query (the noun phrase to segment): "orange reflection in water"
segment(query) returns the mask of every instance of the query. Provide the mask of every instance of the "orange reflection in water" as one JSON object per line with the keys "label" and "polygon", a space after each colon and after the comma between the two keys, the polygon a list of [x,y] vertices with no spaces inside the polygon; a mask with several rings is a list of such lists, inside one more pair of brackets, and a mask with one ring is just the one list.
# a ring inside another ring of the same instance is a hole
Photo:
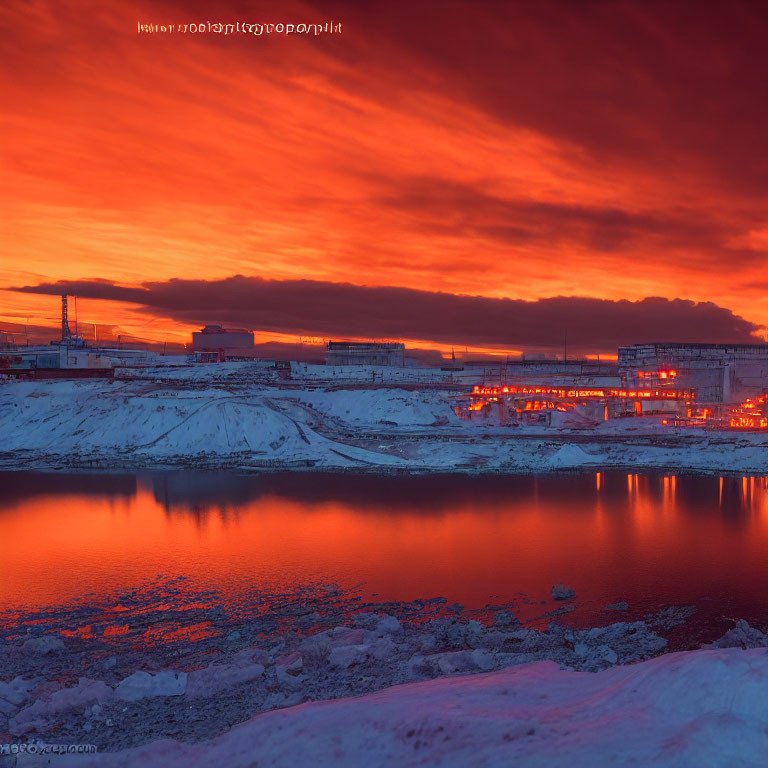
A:
{"label": "orange reflection in water", "polygon": [[[134,588],[162,576],[187,576],[197,585],[239,595],[250,589],[286,591],[312,582],[364,585],[363,594],[381,600],[410,600],[441,595],[470,607],[508,600],[523,592],[538,600],[547,598],[552,583],[572,584],[580,598],[575,617],[621,599],[648,605],[681,604],[727,589],[737,602],[764,601],[762,585],[768,575],[766,561],[768,488],[763,480],[743,483],[741,478],[701,478],[605,473],[594,475],[528,478],[485,478],[355,479],[302,476],[274,483],[240,478],[241,492],[233,499],[227,490],[203,494],[199,487],[169,493],[161,476],[142,477],[130,492],[23,494],[0,506],[0,540],[7,544],[0,566],[0,608],[58,604],[87,595]],[[88,627],[71,628],[72,633],[87,633]],[[117,608],[114,632],[121,631]],[[40,487],[57,481],[42,477]]]}

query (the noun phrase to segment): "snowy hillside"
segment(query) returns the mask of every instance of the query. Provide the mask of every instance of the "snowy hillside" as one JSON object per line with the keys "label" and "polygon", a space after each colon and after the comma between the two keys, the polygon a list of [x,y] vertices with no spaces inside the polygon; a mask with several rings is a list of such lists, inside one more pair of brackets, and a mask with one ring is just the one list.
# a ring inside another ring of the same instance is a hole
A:
{"label": "snowy hillside", "polygon": [[418,471],[521,472],[618,467],[674,469],[762,473],[768,471],[768,435],[661,431],[657,422],[646,427],[631,419],[615,425],[608,422],[593,431],[548,429],[544,427],[503,428],[461,422],[453,412],[453,394],[432,389],[358,388],[260,383],[251,369],[209,366],[174,370],[174,377],[148,380],[12,381],[0,383],[0,463],[6,466],[64,466],[137,467],[167,464],[227,466],[243,469],[305,468]]}

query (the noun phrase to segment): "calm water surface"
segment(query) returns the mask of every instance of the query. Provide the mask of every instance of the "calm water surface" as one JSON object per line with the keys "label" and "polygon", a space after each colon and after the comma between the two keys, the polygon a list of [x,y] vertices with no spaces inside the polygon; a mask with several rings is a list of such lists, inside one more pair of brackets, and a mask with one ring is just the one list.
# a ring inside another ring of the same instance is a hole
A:
{"label": "calm water surface", "polygon": [[520,609],[530,619],[554,607],[547,594],[552,583],[565,583],[577,590],[577,609],[565,619],[569,624],[613,620],[600,611],[606,603],[628,600],[632,618],[668,605],[696,604],[696,622],[719,632],[726,617],[743,617],[759,625],[768,623],[768,478],[636,475],[613,473],[531,477],[379,477],[303,474],[255,476],[182,472],[162,474],[114,475],[0,473],[0,609],[60,604],[89,593],[98,595],[147,583],[158,576],[186,576],[196,585],[235,595],[254,587],[282,590],[314,582],[362,585],[363,595],[380,600],[409,600],[440,595],[473,609],[527,595]]}

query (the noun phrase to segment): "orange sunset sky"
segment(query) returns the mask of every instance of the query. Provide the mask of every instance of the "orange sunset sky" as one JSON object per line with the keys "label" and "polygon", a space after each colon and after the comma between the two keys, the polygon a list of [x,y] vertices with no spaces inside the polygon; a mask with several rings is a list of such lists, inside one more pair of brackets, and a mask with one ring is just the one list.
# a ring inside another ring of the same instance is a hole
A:
{"label": "orange sunset sky", "polygon": [[[40,339],[52,338],[62,290],[78,295],[78,312],[87,336],[95,323],[104,338],[119,333],[155,340],[188,341],[190,331],[210,322],[254,329],[259,341],[294,343],[299,337],[404,339],[409,346],[448,350],[454,345],[480,351],[559,350],[565,333],[575,351],[613,352],[618,344],[660,340],[762,341],[768,324],[768,45],[768,5],[761,2],[341,2],[317,3],[175,2],[101,3],[71,0],[5,0],[0,7],[2,48],[0,330],[30,326]],[[315,35],[138,33],[138,24],[342,22],[341,32]]]}

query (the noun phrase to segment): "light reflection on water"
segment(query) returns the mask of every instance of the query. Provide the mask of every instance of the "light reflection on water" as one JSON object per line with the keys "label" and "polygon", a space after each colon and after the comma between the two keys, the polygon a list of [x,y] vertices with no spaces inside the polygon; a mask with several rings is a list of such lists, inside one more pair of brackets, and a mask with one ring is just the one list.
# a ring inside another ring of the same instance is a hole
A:
{"label": "light reflection on water", "polygon": [[633,617],[667,604],[698,604],[701,620],[721,620],[723,616],[746,617],[759,625],[768,621],[768,478],[605,473],[514,477],[389,477],[301,474],[258,476],[182,472],[133,475],[45,475],[33,473],[0,473],[0,609],[49,605],[146,583],[158,576],[188,576],[195,585],[240,595],[252,588],[282,590],[314,582],[354,585],[364,582],[363,592],[380,600],[404,600],[441,595],[474,609],[524,593],[537,602],[522,609],[537,616],[554,605],[540,605],[555,582],[576,588],[578,607],[568,620],[591,623],[605,604],[627,600]]}

